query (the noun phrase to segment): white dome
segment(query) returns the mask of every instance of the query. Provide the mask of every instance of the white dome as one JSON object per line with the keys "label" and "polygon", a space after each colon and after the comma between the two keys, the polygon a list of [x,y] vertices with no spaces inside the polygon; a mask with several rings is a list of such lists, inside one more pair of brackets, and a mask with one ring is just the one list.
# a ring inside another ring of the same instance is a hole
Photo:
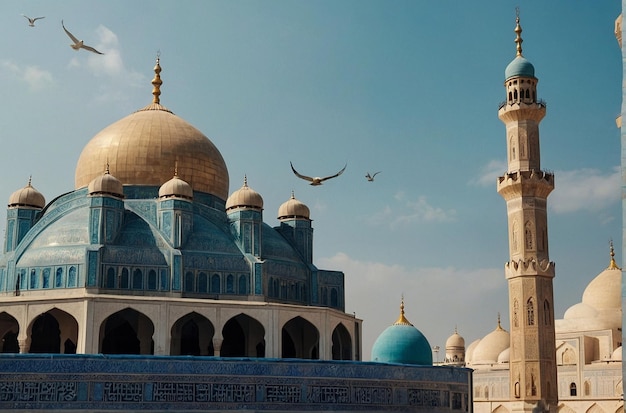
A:
{"label": "white dome", "polygon": [[496,363],[500,354],[505,350],[510,347],[510,336],[508,332],[501,327],[499,321],[496,329],[484,337],[476,347],[473,352],[472,359],[472,364],[492,364]]}
{"label": "white dome", "polygon": [[497,362],[500,364],[509,363],[510,359],[510,347],[500,353],[498,356]]}
{"label": "white dome", "polygon": [[596,309],[589,305],[584,303],[579,303],[572,306],[566,311],[564,315],[564,319],[573,319],[592,318],[596,317],[598,313]]}
{"label": "white dome", "polygon": [[612,354],[611,359],[615,361],[622,361],[622,346],[620,346],[614,350]]}
{"label": "white dome", "polygon": [[474,341],[467,347],[466,352],[466,362],[468,365],[472,363],[473,359],[473,353],[475,349],[481,340],[479,339],[478,339]]}
{"label": "white dome", "polygon": [[[622,272],[620,268],[615,265],[611,265],[592,280],[588,285],[583,294],[582,302],[597,309],[610,309],[621,308],[621,284]],[[614,264],[613,259],[611,264]]]}
{"label": "white dome", "polygon": [[463,337],[459,335],[457,331],[455,331],[454,334],[449,337],[446,342],[446,349],[453,348],[464,348],[465,346],[465,341]]}

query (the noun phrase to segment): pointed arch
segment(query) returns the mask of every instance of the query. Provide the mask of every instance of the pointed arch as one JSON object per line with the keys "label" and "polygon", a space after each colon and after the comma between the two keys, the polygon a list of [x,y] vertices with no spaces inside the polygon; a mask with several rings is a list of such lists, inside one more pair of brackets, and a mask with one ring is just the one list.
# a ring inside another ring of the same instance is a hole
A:
{"label": "pointed arch", "polygon": [[246,314],[241,313],[227,321],[222,330],[223,341],[221,347],[220,356],[225,357],[257,357],[261,358],[265,357],[265,330],[262,324],[257,320]]}
{"label": "pointed arch", "polygon": [[595,403],[592,405],[587,409],[585,413],[605,413],[605,411],[599,406]]}
{"label": "pointed arch", "polygon": [[343,324],[344,323],[339,323],[335,328],[332,333],[332,360],[352,360],[352,340],[350,334],[347,329]]}
{"label": "pointed arch", "polygon": [[19,353],[20,348],[18,342],[19,324],[14,317],[6,312],[0,312],[0,353]]}
{"label": "pointed arch", "polygon": [[214,356],[213,340],[215,329],[209,319],[195,312],[191,312],[178,319],[171,328],[170,355],[183,355]]}
{"label": "pointed arch", "polygon": [[508,409],[501,405],[499,405],[494,411],[493,409],[493,413],[509,413],[509,411]]}
{"label": "pointed arch", "polygon": [[[66,350],[71,353],[75,353],[75,349],[78,339],[78,323],[74,317],[68,313],[55,307],[37,316],[31,323],[28,329],[30,340],[30,344],[29,353],[65,353]],[[73,345],[65,345],[68,340]]]}
{"label": "pointed arch", "polygon": [[152,337],[154,330],[154,324],[147,316],[136,310],[129,307],[112,314],[103,321],[100,327],[99,342],[99,352],[103,354],[153,354],[154,343]]}
{"label": "pointed arch", "polygon": [[527,325],[531,326],[535,324],[535,317],[534,302],[533,297],[529,298],[526,304],[527,316]]}
{"label": "pointed arch", "polygon": [[282,358],[319,359],[319,332],[313,324],[301,317],[298,316],[286,322],[282,329]]}

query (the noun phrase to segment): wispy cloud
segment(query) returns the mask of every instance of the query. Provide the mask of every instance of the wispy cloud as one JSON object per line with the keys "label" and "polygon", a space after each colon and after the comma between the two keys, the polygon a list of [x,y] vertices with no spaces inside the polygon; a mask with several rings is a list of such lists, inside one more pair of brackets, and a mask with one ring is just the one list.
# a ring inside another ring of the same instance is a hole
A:
{"label": "wispy cloud", "polygon": [[486,186],[491,186],[495,187],[497,178],[503,174],[507,169],[507,164],[505,161],[495,160],[491,160],[482,168],[479,176],[470,180],[469,185]]}
{"label": "wispy cloud", "polygon": [[430,204],[425,196],[421,196],[416,199],[408,199],[405,192],[398,192],[394,197],[396,204],[391,205],[387,205],[379,212],[368,218],[368,222],[377,225],[388,225],[392,228],[423,222],[450,222],[456,220],[456,210],[437,207]]}
{"label": "wispy cloud", "polygon": [[587,211],[599,211],[617,203],[621,198],[621,176],[620,167],[616,166],[609,172],[603,172],[596,169],[583,169],[568,171],[555,171],[555,189],[550,197],[549,205],[552,210],[557,213],[568,213],[586,210]]}
{"label": "wispy cloud", "polygon": [[[357,316],[365,321],[363,332],[364,357],[369,358],[370,348],[378,335],[395,321],[399,314],[400,297],[404,295],[406,306],[406,316],[415,326],[423,332],[432,344],[439,344],[453,332],[456,323],[461,323],[461,332],[471,332],[479,337],[495,328],[495,322],[498,312],[505,314],[508,308],[506,291],[507,285],[502,268],[484,268],[464,269],[452,267],[426,268],[409,268],[398,265],[388,265],[380,262],[358,261],[343,253],[337,253],[335,256],[319,260],[319,267],[337,269],[345,273],[346,297],[346,312],[355,312]],[[501,297],[499,301],[493,297]]]}
{"label": "wispy cloud", "polygon": [[45,89],[54,85],[55,83],[52,73],[34,65],[20,65],[10,60],[0,60],[0,66],[7,75],[11,76],[28,85],[30,91],[34,92]]}

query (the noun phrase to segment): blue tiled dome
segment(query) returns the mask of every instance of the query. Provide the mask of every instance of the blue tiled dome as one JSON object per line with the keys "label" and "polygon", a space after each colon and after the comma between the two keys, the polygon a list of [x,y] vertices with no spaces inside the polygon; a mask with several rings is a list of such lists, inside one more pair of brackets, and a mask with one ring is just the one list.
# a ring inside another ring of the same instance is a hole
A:
{"label": "blue tiled dome", "polygon": [[530,77],[535,78],[535,73],[534,66],[526,59],[522,56],[518,56],[505,68],[505,81],[512,77],[521,76],[526,77]]}
{"label": "blue tiled dome", "polygon": [[428,341],[422,333],[410,323],[404,316],[403,306],[402,312],[398,321],[383,331],[376,340],[373,346],[371,356],[371,360],[377,362],[406,364],[417,365],[432,365],[432,350]]}

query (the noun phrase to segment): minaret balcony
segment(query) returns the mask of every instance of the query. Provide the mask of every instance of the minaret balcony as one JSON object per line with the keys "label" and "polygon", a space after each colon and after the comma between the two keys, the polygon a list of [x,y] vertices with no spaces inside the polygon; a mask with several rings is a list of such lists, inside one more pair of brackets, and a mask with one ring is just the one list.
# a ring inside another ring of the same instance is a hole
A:
{"label": "minaret balcony", "polygon": [[540,197],[545,199],[551,193],[554,188],[554,175],[552,172],[537,170],[532,170],[528,171],[520,171],[508,172],[498,178],[497,185],[497,192],[506,200],[522,196],[531,196]]}
{"label": "minaret balcony", "polygon": [[502,122],[507,123],[513,121],[532,120],[539,122],[542,120],[546,113],[546,103],[542,100],[535,102],[525,102],[521,101],[507,102],[502,102],[499,107],[498,116]]}
{"label": "minaret balcony", "polygon": [[539,262],[534,258],[530,258],[525,260],[511,260],[505,264],[505,275],[507,279],[516,277],[531,276],[541,276],[551,278],[555,278],[555,263],[545,259]]}

